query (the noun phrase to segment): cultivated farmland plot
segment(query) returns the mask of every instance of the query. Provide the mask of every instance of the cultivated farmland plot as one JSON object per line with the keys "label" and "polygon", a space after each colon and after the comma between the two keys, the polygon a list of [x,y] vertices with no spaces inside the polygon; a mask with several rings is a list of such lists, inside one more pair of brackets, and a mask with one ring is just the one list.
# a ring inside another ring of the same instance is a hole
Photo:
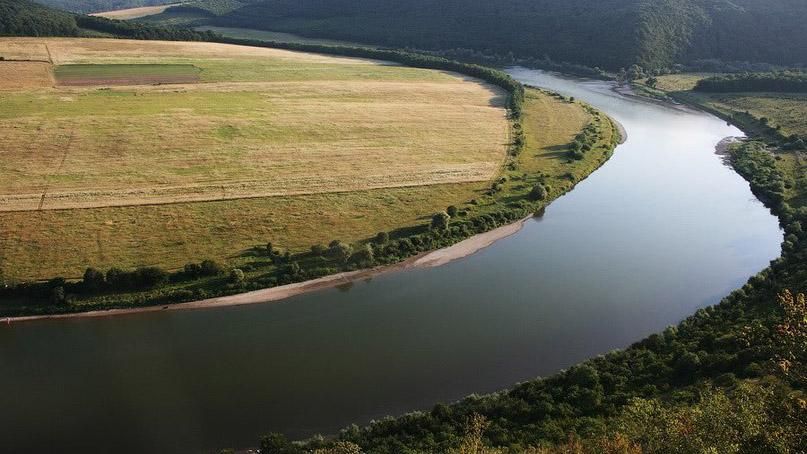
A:
{"label": "cultivated farmland plot", "polygon": [[304,247],[338,237],[350,241],[376,232],[414,224],[446,205],[474,198],[498,172],[505,156],[508,124],[501,90],[455,74],[404,67],[375,61],[218,44],[88,39],[2,38],[0,53],[8,61],[0,62],[0,238],[0,264],[7,277],[24,279],[80,275],[85,266],[132,266],[154,264],[171,267],[208,256],[229,258],[256,244],[273,241],[288,247]]}

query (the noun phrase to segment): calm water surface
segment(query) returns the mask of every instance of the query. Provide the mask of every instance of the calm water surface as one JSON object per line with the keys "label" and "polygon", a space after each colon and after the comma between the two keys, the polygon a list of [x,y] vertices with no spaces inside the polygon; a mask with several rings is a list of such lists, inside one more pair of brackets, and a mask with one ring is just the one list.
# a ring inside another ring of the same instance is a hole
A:
{"label": "calm water surface", "polygon": [[719,300],[778,255],[781,236],[776,220],[752,195],[746,182],[724,165],[713,150],[719,140],[742,132],[709,115],[682,111],[617,95],[606,83],[569,80],[538,71],[514,68],[509,71],[518,79],[588,101],[625,125],[629,138],[608,163],[517,234],[473,256],[442,267],[389,274],[353,286],[300,296],[279,303],[196,311],[143,314],[110,318],[37,322],[0,327],[0,451],[185,452],[254,446],[260,434],[275,430],[297,437],[331,432],[347,424],[428,407],[438,401],[453,401],[471,393],[489,392],[572,365],[580,360],[625,346]]}

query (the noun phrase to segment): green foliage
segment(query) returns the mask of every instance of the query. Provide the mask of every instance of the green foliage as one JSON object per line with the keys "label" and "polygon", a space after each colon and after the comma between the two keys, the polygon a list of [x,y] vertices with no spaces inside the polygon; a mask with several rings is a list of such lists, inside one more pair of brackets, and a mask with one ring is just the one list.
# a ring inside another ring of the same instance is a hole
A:
{"label": "green foliage", "polygon": [[430,227],[433,230],[444,230],[448,228],[451,217],[448,213],[444,212],[435,213],[432,217]]}
{"label": "green foliage", "polygon": [[638,64],[648,69],[659,70],[697,59],[716,59],[730,61],[756,61],[789,65],[807,62],[807,36],[801,32],[807,13],[805,3],[798,0],[779,0],[782,4],[772,8],[762,0],[743,0],[736,2],[720,0],[606,0],[595,2],[588,0],[505,0],[494,2],[479,0],[456,0],[448,2],[425,0],[261,0],[211,19],[214,25],[260,29],[301,34],[307,36],[373,43],[385,46],[443,50],[447,49],[485,51],[496,54],[511,64],[519,58],[536,58],[616,69]]}
{"label": "green foliage", "polygon": [[781,71],[783,72],[728,74],[705,78],[698,81],[694,89],[696,91],[725,93],[726,92],[794,92],[807,93],[807,72]]}
{"label": "green foliage", "polygon": [[163,40],[188,41],[210,41],[216,39],[216,35],[210,32],[200,32],[187,29],[170,27],[158,27],[136,22],[115,20],[92,16],[76,16],[76,22],[81,28],[114,35],[120,37],[134,39]]}
{"label": "green foliage", "polygon": [[335,240],[329,244],[328,253],[329,257],[341,263],[347,262],[351,256],[353,252],[352,246],[339,240]]}
{"label": "green foliage", "polygon": [[737,171],[751,182],[752,189],[757,197],[777,208],[784,200],[785,184],[785,178],[782,172],[777,169],[774,156],[766,149],[764,144],[752,141],[743,144],[735,148],[731,155],[732,164]]}
{"label": "green foliage", "polygon": [[79,30],[73,15],[38,5],[28,0],[0,0],[0,36],[75,36],[79,34]]}
{"label": "green foliage", "polygon": [[530,198],[533,200],[543,200],[547,197],[548,193],[546,189],[543,184],[539,184],[534,186],[530,192]]}
{"label": "green foliage", "polygon": [[642,448],[644,452],[663,453],[703,453],[710,452],[731,453],[754,452],[795,452],[804,441],[804,427],[798,421],[806,415],[794,398],[787,395],[788,389],[780,385],[760,384],[746,381],[735,388],[726,390],[722,389],[707,388],[695,405],[673,406],[658,399],[636,399],[629,404],[624,413],[613,424],[613,430],[624,435]]}
{"label": "green foliage", "polygon": [[245,274],[241,269],[235,268],[230,271],[229,275],[229,279],[230,283],[234,284],[239,285],[243,284],[245,280]]}

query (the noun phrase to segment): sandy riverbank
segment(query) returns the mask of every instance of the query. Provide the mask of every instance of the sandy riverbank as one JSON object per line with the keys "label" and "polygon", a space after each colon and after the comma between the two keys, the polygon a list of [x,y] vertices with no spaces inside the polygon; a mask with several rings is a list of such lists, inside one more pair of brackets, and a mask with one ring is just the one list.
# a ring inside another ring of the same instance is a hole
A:
{"label": "sandy riverbank", "polygon": [[438,267],[459,259],[464,258],[492,245],[497,241],[517,233],[530,217],[521,220],[469,238],[446,248],[420,254],[397,264],[335,274],[307,281],[221,297],[175,304],[122,309],[112,309],[66,314],[14,317],[0,319],[0,323],[10,323],[54,319],[103,317],[141,313],[201,309],[264,303],[281,300],[306,293],[327,289],[391,272],[417,268]]}

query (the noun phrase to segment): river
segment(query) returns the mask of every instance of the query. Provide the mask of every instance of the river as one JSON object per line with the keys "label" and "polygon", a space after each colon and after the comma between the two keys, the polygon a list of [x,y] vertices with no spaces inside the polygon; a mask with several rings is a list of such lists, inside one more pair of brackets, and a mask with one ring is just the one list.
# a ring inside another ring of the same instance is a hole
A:
{"label": "river", "polygon": [[628,139],[602,168],[548,208],[543,217],[530,220],[521,231],[476,254],[444,266],[386,274],[343,288],[307,294],[274,303],[193,311],[157,312],[116,317],[41,321],[0,327],[0,450],[7,452],[191,452],[257,445],[259,435],[275,430],[296,437],[332,432],[348,424],[429,407],[437,401],[453,401],[471,393],[485,393],[564,368],[592,356],[626,346],[716,302],[778,256],[782,234],[775,219],[751,193],[747,183],[723,163],[714,146],[726,136],[741,136],[741,131],[714,117],[619,95],[607,82],[571,80],[539,71],[510,68],[515,78],[587,101],[617,119],[627,130]]}

